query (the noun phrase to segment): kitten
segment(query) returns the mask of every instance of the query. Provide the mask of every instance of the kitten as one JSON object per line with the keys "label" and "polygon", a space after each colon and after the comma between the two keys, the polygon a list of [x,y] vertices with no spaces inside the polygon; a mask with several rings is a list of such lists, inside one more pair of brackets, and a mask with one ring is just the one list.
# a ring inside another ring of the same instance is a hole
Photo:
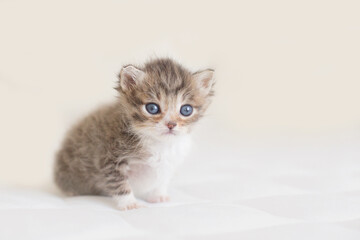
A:
{"label": "kitten", "polygon": [[119,75],[119,81],[116,90],[120,93],[117,101],[94,112],[81,121],[70,130],[65,139],[61,148],[56,157],[55,168],[55,182],[64,192],[70,195],[101,195],[112,196],[117,202],[119,208],[123,210],[136,208],[140,207],[135,197],[141,198],[149,202],[159,202],[168,201],[167,187],[175,168],[179,165],[190,146],[190,132],[193,126],[203,115],[208,106],[213,95],[213,87],[214,83],[213,70],[206,70],[192,73],[171,59],[158,59],[146,63],[142,68],[131,65],[124,66]]}

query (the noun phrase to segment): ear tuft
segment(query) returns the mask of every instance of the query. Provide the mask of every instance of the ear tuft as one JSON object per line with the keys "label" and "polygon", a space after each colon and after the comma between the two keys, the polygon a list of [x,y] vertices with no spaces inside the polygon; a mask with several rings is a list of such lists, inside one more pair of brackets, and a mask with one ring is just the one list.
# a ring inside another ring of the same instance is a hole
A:
{"label": "ear tuft", "polygon": [[119,81],[120,87],[124,90],[126,90],[140,83],[143,79],[145,75],[145,73],[141,70],[131,65],[129,65],[122,68],[120,73],[119,76]]}
{"label": "ear tuft", "polygon": [[207,69],[193,74],[193,77],[198,86],[205,95],[209,94],[210,91],[215,82],[214,75],[214,70],[210,69]]}

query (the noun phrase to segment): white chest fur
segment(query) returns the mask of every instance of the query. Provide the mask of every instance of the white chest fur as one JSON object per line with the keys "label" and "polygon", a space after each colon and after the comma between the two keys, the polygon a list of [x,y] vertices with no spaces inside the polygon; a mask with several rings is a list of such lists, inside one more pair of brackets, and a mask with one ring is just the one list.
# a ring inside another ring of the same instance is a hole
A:
{"label": "white chest fur", "polygon": [[159,142],[153,142],[148,144],[148,148],[151,154],[151,157],[141,162],[131,163],[129,175],[130,184],[136,196],[141,197],[152,191],[157,191],[162,193],[166,193],[167,186],[177,166],[179,166],[189,151],[191,144],[191,139],[189,135],[185,135],[181,136],[171,136],[163,141]]}

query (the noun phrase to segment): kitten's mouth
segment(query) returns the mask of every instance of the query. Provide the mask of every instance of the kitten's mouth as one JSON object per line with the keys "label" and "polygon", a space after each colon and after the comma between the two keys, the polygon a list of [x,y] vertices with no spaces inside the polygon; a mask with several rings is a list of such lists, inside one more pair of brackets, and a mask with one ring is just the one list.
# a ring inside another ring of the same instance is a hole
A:
{"label": "kitten's mouth", "polygon": [[170,130],[162,134],[165,135],[176,135],[176,133],[174,131]]}

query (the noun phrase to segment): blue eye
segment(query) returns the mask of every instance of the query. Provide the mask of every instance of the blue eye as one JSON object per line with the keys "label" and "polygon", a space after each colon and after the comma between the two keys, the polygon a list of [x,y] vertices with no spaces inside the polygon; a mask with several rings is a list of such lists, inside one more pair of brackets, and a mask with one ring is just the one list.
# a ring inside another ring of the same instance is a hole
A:
{"label": "blue eye", "polygon": [[191,115],[193,111],[193,107],[189,105],[183,105],[180,110],[180,113],[184,116],[189,116]]}
{"label": "blue eye", "polygon": [[157,104],[153,103],[149,103],[147,104],[146,105],[146,110],[151,114],[158,114],[160,112],[160,108]]}

